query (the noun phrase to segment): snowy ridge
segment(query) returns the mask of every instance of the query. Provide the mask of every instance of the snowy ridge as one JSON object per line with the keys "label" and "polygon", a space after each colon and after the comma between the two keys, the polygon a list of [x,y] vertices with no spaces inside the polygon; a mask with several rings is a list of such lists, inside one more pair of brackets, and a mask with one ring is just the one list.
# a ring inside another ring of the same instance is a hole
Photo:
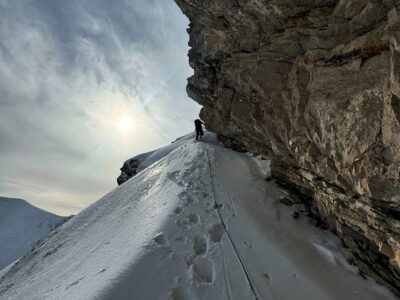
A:
{"label": "snowy ridge", "polygon": [[183,137],[179,138],[170,144],[166,146],[159,149],[138,155],[124,162],[123,166],[121,169],[121,174],[118,178],[117,181],[119,185],[125,182],[149,166],[158,161],[167,155],[171,152],[184,144],[188,142],[188,140],[192,139],[192,135],[188,135]]}
{"label": "snowy ridge", "polygon": [[21,199],[0,197],[0,270],[4,268],[26,253],[35,243],[59,224],[64,218],[42,210],[31,205],[27,202]]}
{"label": "snowy ridge", "polygon": [[203,142],[196,143],[190,135],[176,148],[63,225],[55,230],[14,266],[0,281],[0,299],[229,299],[302,299],[306,300],[335,299],[396,299],[391,293],[369,280],[364,280],[348,262],[346,251],[342,249],[337,238],[331,234],[311,226],[306,218],[295,220],[291,217],[292,209],[278,203],[287,193],[271,182],[266,182],[261,173],[260,166],[252,157],[225,149],[218,145],[214,136],[208,132]]}

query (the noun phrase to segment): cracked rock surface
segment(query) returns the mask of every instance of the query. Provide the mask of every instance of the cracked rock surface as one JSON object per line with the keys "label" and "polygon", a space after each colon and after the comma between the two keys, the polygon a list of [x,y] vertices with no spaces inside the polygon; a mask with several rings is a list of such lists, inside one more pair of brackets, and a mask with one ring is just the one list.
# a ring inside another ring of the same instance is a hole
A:
{"label": "cracked rock surface", "polygon": [[400,294],[400,48],[400,1],[390,0],[285,0],[175,0],[190,21],[190,43],[189,59],[195,73],[188,81],[187,91],[190,96],[203,106],[201,114],[209,129],[219,134],[223,143],[258,153],[270,159],[273,175],[313,198],[313,204],[319,215],[353,252],[362,270]]}

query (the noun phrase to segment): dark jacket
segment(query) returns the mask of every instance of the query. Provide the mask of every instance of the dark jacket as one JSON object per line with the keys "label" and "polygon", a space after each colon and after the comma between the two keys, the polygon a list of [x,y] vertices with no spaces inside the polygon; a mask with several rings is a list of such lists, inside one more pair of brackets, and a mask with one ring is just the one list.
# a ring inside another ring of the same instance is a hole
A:
{"label": "dark jacket", "polygon": [[196,130],[202,130],[202,123],[204,126],[204,122],[200,121],[202,120],[197,119],[194,121]]}

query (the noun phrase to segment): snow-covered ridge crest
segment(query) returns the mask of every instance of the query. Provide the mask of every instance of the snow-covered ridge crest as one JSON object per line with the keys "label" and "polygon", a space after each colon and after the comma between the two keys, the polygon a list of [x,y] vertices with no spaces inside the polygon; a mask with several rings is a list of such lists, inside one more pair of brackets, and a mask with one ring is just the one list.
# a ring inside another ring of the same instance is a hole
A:
{"label": "snow-covered ridge crest", "polygon": [[0,299],[11,299],[241,299],[394,299],[390,292],[357,275],[357,270],[350,268],[339,242],[333,235],[311,226],[305,217],[295,220],[290,216],[294,207],[279,206],[279,200],[288,194],[273,183],[265,181],[256,162],[249,155],[237,153],[219,146],[212,134],[207,134],[201,143],[189,138],[181,145],[108,194],[57,229],[24,257],[0,281]]}
{"label": "snow-covered ridge crest", "polygon": [[192,139],[192,134],[190,134],[177,139],[171,144],[156,150],[141,154],[134,157],[125,161],[123,165],[120,170],[121,170],[121,175],[117,179],[118,186],[120,185],[128,180],[152,164],[158,161],[165,156],[182,145],[188,142],[188,140]]}
{"label": "snow-covered ridge crest", "polygon": [[[157,247],[165,242],[161,236],[154,243],[152,239],[159,235],[169,215],[173,214],[182,196],[177,196],[182,192],[183,188],[177,185],[172,176],[191,167],[183,165],[187,161],[192,162],[198,153],[194,144],[188,143],[161,159],[125,184],[117,188],[83,211],[68,222],[56,230],[33,249],[31,253],[22,258],[0,281],[0,298],[15,299],[49,298],[54,299],[87,299],[101,295],[110,290],[123,274],[142,261],[146,255],[148,247]],[[157,270],[154,265],[150,266],[150,274],[158,274]],[[142,269],[137,275],[144,278],[146,272]],[[156,260],[159,253],[155,253],[152,260]],[[196,221],[194,216],[189,223]],[[171,288],[175,284],[171,282]]]}

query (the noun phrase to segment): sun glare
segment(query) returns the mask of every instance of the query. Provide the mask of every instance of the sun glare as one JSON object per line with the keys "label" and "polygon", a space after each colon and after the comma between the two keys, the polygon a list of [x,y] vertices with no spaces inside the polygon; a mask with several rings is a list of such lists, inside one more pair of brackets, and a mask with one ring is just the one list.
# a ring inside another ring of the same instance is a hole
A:
{"label": "sun glare", "polygon": [[117,125],[118,130],[124,134],[126,134],[131,130],[133,126],[133,122],[132,121],[129,117],[125,115],[118,120],[116,125]]}

